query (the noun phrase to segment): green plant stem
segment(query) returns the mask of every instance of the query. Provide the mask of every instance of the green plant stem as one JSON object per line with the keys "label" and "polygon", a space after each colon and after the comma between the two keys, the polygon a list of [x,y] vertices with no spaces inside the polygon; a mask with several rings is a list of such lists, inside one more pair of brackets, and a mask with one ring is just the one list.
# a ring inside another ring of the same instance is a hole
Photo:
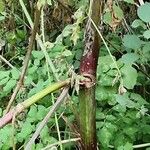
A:
{"label": "green plant stem", "polygon": [[54,83],[54,84],[47,87],[41,91],[29,98],[23,102],[18,104],[17,105],[17,106],[8,113],[6,114],[1,118],[0,119],[0,128],[1,128],[11,121],[13,117],[14,113],[16,115],[20,113],[25,109],[29,107],[33,104],[35,103],[48,94],[49,94],[57,90],[61,89],[61,88],[66,86],[70,84],[70,79],[68,79],[64,81],[60,81],[56,83]]}
{"label": "green plant stem", "polygon": [[22,105],[26,108],[27,108],[36,102],[40,99],[47,95],[48,94],[53,92],[63,87],[68,85],[70,81],[69,79],[67,80],[56,83],[54,83],[54,84],[49,86],[43,90],[34,95],[23,102],[20,104]]}
{"label": "green plant stem", "polygon": [[88,89],[85,88],[80,90],[79,98],[80,102],[80,133],[82,137],[82,139],[84,150],[90,150],[92,148],[93,150],[96,149],[96,144],[97,146],[96,139],[96,131],[95,114],[96,109],[95,98],[95,87]]}
{"label": "green plant stem", "polygon": [[[79,92],[79,103],[80,123],[81,144],[83,150],[95,150],[97,149],[96,130],[96,121],[95,119],[96,115],[96,111],[95,90],[95,85],[97,65],[99,53],[100,45],[100,39],[97,32],[92,24],[90,19],[88,19],[86,27],[85,36],[85,46],[83,54],[80,65],[80,74],[86,78],[86,79],[83,83],[81,80],[81,84]],[[97,0],[91,0],[90,3],[89,12],[89,16],[93,19],[95,24],[99,25],[101,17],[101,13],[103,8],[103,1]]]}

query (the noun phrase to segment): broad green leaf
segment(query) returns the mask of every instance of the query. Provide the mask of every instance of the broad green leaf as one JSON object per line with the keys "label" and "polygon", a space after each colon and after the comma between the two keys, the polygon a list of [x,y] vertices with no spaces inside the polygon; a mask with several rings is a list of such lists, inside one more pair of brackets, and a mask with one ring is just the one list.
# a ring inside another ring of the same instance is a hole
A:
{"label": "broad green leaf", "polygon": [[[3,146],[6,146],[9,149],[12,146],[11,138],[12,136],[11,135],[12,135],[12,132],[11,131],[12,131],[12,126],[11,125],[8,125],[0,129],[0,143],[4,143],[2,145],[0,144],[0,147],[3,145]],[[3,149],[6,150],[6,149]]]}
{"label": "broad green leaf", "polygon": [[53,51],[56,52],[60,52],[64,50],[65,50],[66,47],[62,44],[57,44],[53,47]]}
{"label": "broad green leaf", "polygon": [[98,139],[103,147],[106,148],[109,146],[110,141],[112,137],[112,135],[109,130],[105,127],[102,128],[102,129],[98,131],[98,136],[97,134],[98,138]]}
{"label": "broad green leaf", "polygon": [[104,15],[104,23],[111,25],[112,21],[112,17],[110,12],[106,12]]}
{"label": "broad green leaf", "polygon": [[8,77],[5,78],[0,80],[0,85],[3,85],[7,83],[10,78]]}
{"label": "broad green leaf", "polygon": [[19,71],[15,68],[11,70],[12,78],[17,80],[19,77]]}
{"label": "broad green leaf", "polygon": [[124,150],[124,146],[123,145],[118,147],[117,146],[117,150]]}
{"label": "broad green leaf", "polygon": [[0,13],[4,11],[5,6],[3,0],[0,0]]}
{"label": "broad green leaf", "polygon": [[139,59],[139,55],[135,53],[126,53],[128,54],[124,54],[120,60],[124,63],[127,64],[132,64]]}
{"label": "broad green leaf", "polygon": [[147,23],[150,22],[150,14],[149,16],[150,12],[150,3],[146,2],[146,3],[142,5],[139,7],[138,8],[137,13],[140,19]]}
{"label": "broad green leaf", "polygon": [[4,89],[3,87],[4,92],[11,90],[15,85],[16,84],[16,80],[11,79],[11,80],[8,81],[4,87]]}
{"label": "broad green leaf", "polygon": [[24,83],[26,86],[30,85],[33,79],[32,80],[32,76],[28,75],[24,82]]}
{"label": "broad green leaf", "polygon": [[122,20],[124,16],[123,13],[122,9],[118,6],[115,5],[115,2],[113,5],[113,9],[116,17],[121,20],[121,18]]}
{"label": "broad green leaf", "polygon": [[23,123],[21,130],[21,132],[17,134],[17,137],[18,141],[22,142],[22,141],[27,139],[25,138],[28,138],[30,134],[31,134],[34,129],[34,125],[31,125],[31,123],[27,121]]}
{"label": "broad green leaf", "polygon": [[141,47],[142,41],[135,35],[125,35],[123,38],[123,45],[128,48],[135,49],[139,49]]}
{"label": "broad green leaf", "polygon": [[45,107],[41,105],[38,105],[38,111],[36,115],[37,115],[37,119],[40,120],[42,120],[45,116],[47,112]]}
{"label": "broad green leaf", "polygon": [[96,91],[96,99],[99,101],[106,101],[111,100],[114,96],[115,92],[116,94],[116,89],[109,86],[97,86]]}
{"label": "broad green leaf", "polygon": [[34,61],[34,65],[37,66],[41,65],[40,64],[40,60],[39,59],[35,59]]}
{"label": "broad green leaf", "polygon": [[136,107],[136,103],[135,103],[129,99],[130,98],[126,95],[122,95],[116,94],[116,100],[122,107],[135,108]]}
{"label": "broad green leaf", "polygon": [[33,57],[39,59],[40,60],[44,58],[44,55],[42,51],[32,51],[32,53]]}
{"label": "broad green leaf", "polygon": [[128,97],[121,95],[117,94],[116,96],[116,100],[121,106],[126,107]]}
{"label": "broad green leaf", "polygon": [[37,72],[38,67],[36,66],[32,66],[34,67],[30,67],[28,70],[28,74],[30,74],[30,75],[35,73],[36,72]]}
{"label": "broad green leaf", "polygon": [[135,93],[131,93],[130,95],[130,99],[132,99],[138,103],[138,104],[142,106],[143,105],[148,104],[148,103],[144,98],[143,99],[141,95]]}
{"label": "broad green leaf", "polygon": [[100,109],[96,109],[96,118],[99,119],[105,119],[105,115]]}
{"label": "broad green leaf", "polygon": [[146,25],[143,23],[144,22],[139,19],[135,19],[132,24],[131,26],[134,28],[136,28],[140,26],[144,28],[145,29],[146,29]]}
{"label": "broad green leaf", "polygon": [[122,113],[126,112],[126,107],[122,106],[119,104],[117,106],[116,104],[113,108],[113,110],[118,111],[116,112]]}
{"label": "broad green leaf", "polygon": [[17,29],[17,37],[23,40],[24,40],[25,36],[26,36],[26,32],[23,30],[21,30]]}
{"label": "broad green leaf", "polygon": [[149,39],[150,39],[150,30],[148,30],[143,33],[144,38]]}
{"label": "broad green leaf", "polygon": [[64,29],[61,36],[66,37],[72,33],[73,25],[67,25]]}
{"label": "broad green leaf", "polygon": [[[137,125],[136,128],[133,124],[133,126],[128,126],[124,127],[123,131],[124,133],[132,138],[134,138],[135,133],[137,133],[138,129],[137,130]],[[129,122],[130,124],[130,121]]]}
{"label": "broad green leaf", "polygon": [[124,87],[126,87],[128,89],[133,89],[136,84],[137,80],[138,74],[136,70],[137,69],[135,69],[130,65],[124,65],[121,69],[121,71],[123,75],[123,83]]}
{"label": "broad green leaf", "polygon": [[132,4],[134,4],[134,0],[123,0],[126,2]]}
{"label": "broad green leaf", "polygon": [[10,73],[10,71],[0,71],[0,80],[6,77],[9,77]]}
{"label": "broad green leaf", "polygon": [[38,121],[38,120],[36,116],[37,116],[37,110],[36,106],[32,105],[34,106],[31,106],[29,112],[28,112],[26,121],[31,122],[33,122]]}
{"label": "broad green leaf", "polygon": [[143,49],[143,53],[145,53],[150,52],[150,42],[147,42],[143,47],[142,51]]}
{"label": "broad green leaf", "polygon": [[73,53],[69,50],[65,50],[62,54],[62,55],[68,57],[66,56],[71,56],[72,54]]}
{"label": "broad green leaf", "polygon": [[6,18],[4,17],[6,16],[0,15],[0,21],[2,21]]}
{"label": "broad green leaf", "polygon": [[[107,72],[109,70],[115,68],[113,67],[112,67],[114,63],[111,57],[109,56],[111,55],[109,55],[105,56],[99,57],[98,64],[97,74],[100,75],[103,73]],[[116,60],[116,59],[113,55],[114,60]]]}

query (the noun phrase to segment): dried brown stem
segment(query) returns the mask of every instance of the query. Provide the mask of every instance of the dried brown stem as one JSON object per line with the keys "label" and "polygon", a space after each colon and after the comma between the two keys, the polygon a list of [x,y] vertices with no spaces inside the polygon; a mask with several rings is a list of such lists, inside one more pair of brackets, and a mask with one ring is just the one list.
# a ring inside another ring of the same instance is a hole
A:
{"label": "dried brown stem", "polygon": [[69,88],[70,87],[66,87],[66,89],[65,87],[55,103],[52,107],[48,113],[42,121],[38,127],[30,140],[27,144],[25,148],[25,150],[31,150],[31,147],[35,140],[37,138],[41,131],[44,127],[48,121],[49,119],[52,115],[60,106],[64,100],[67,95]]}
{"label": "dried brown stem", "polygon": [[35,41],[36,35],[38,28],[40,18],[41,8],[40,10],[37,8],[36,7],[35,16],[34,26],[30,37],[28,49],[25,57],[23,67],[19,80],[15,89],[8,104],[6,110],[6,114],[10,109],[12,104],[16,97],[19,90],[23,84],[25,75],[27,70],[28,65],[30,58],[33,47]]}

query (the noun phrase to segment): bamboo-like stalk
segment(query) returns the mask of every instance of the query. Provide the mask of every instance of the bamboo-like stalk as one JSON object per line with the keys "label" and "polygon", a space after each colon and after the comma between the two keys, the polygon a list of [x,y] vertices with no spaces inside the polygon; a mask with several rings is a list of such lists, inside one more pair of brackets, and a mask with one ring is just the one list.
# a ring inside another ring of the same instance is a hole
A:
{"label": "bamboo-like stalk", "polygon": [[[85,46],[83,54],[80,65],[80,74],[87,78],[84,81],[80,83],[82,84],[79,91],[79,99],[80,107],[79,105],[80,113],[80,131],[82,142],[82,149],[85,150],[96,150],[97,148],[96,133],[96,123],[95,119],[96,115],[96,111],[95,92],[95,85],[97,64],[98,60],[100,45],[100,40],[97,32],[92,24],[90,18],[87,22],[85,34]],[[90,12],[89,16],[98,27],[100,21],[102,9],[102,0],[91,0],[90,7]]]}
{"label": "bamboo-like stalk", "polygon": [[29,107],[45,96],[48,94],[49,94],[57,90],[61,89],[61,88],[66,86],[69,85],[70,81],[70,79],[68,79],[64,81],[60,81],[56,83],[54,83],[54,84],[47,87],[41,91],[34,95],[29,98],[23,102],[18,104],[17,105],[16,107],[6,114],[1,118],[0,119],[0,128],[1,128],[11,121],[12,119],[14,114],[16,115],[20,113],[25,109]]}

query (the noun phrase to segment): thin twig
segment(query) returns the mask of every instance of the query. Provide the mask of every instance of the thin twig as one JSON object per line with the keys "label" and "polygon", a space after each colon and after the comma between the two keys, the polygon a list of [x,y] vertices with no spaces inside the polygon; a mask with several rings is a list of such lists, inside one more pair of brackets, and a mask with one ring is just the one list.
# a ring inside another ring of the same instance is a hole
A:
{"label": "thin twig", "polygon": [[81,140],[80,138],[71,138],[73,139],[64,140],[60,142],[52,143],[54,144],[49,145],[42,149],[40,150],[47,150],[52,147],[60,144],[65,144],[71,142],[75,142]]}
{"label": "thin twig", "polygon": [[[49,65],[54,76],[57,82],[58,80],[59,82],[59,77],[56,69],[52,61],[49,57],[49,55],[47,51],[46,52],[46,48],[41,39],[39,35],[37,33],[36,38],[37,42],[41,48],[41,50],[42,50],[47,62],[48,62]],[[33,23],[31,18],[27,10],[23,1],[24,0],[19,0],[20,4],[22,8],[29,23],[31,27],[32,29],[33,27]]]}
{"label": "thin twig", "polygon": [[[132,148],[135,149],[147,147],[150,147],[150,143],[145,143],[143,144],[133,145]],[[113,145],[109,145],[108,147],[114,149],[114,146]],[[42,148],[42,150],[43,150],[43,149]]]}
{"label": "thin twig", "polygon": [[8,61],[1,55],[0,54],[0,59],[6,63],[9,67],[13,69],[14,68],[16,68]]}
{"label": "thin twig", "polygon": [[27,69],[31,54],[34,43],[36,36],[36,35],[38,28],[40,18],[41,8],[40,11],[37,7],[35,14],[35,20],[34,25],[30,39],[29,44],[29,46],[25,57],[24,62],[23,68],[18,82],[16,87],[13,93],[6,109],[6,113],[9,111],[13,102],[16,97],[19,90],[23,83],[24,79]]}
{"label": "thin twig", "polygon": [[[0,59],[6,63],[10,68],[15,69],[19,72],[17,73],[20,74],[20,70],[19,70],[15,67],[8,61],[1,55],[0,54]],[[32,80],[31,85],[35,87],[36,85]],[[28,76],[25,76],[25,80],[27,77]]]}
{"label": "thin twig", "polygon": [[31,150],[31,146],[34,142],[35,140],[38,136],[45,125],[48,121],[49,119],[56,110],[57,110],[64,100],[68,93],[69,87],[65,87],[67,88],[64,88],[62,92],[55,103],[52,107],[48,113],[42,121],[38,127],[30,140],[27,144],[25,148],[25,150]]}

